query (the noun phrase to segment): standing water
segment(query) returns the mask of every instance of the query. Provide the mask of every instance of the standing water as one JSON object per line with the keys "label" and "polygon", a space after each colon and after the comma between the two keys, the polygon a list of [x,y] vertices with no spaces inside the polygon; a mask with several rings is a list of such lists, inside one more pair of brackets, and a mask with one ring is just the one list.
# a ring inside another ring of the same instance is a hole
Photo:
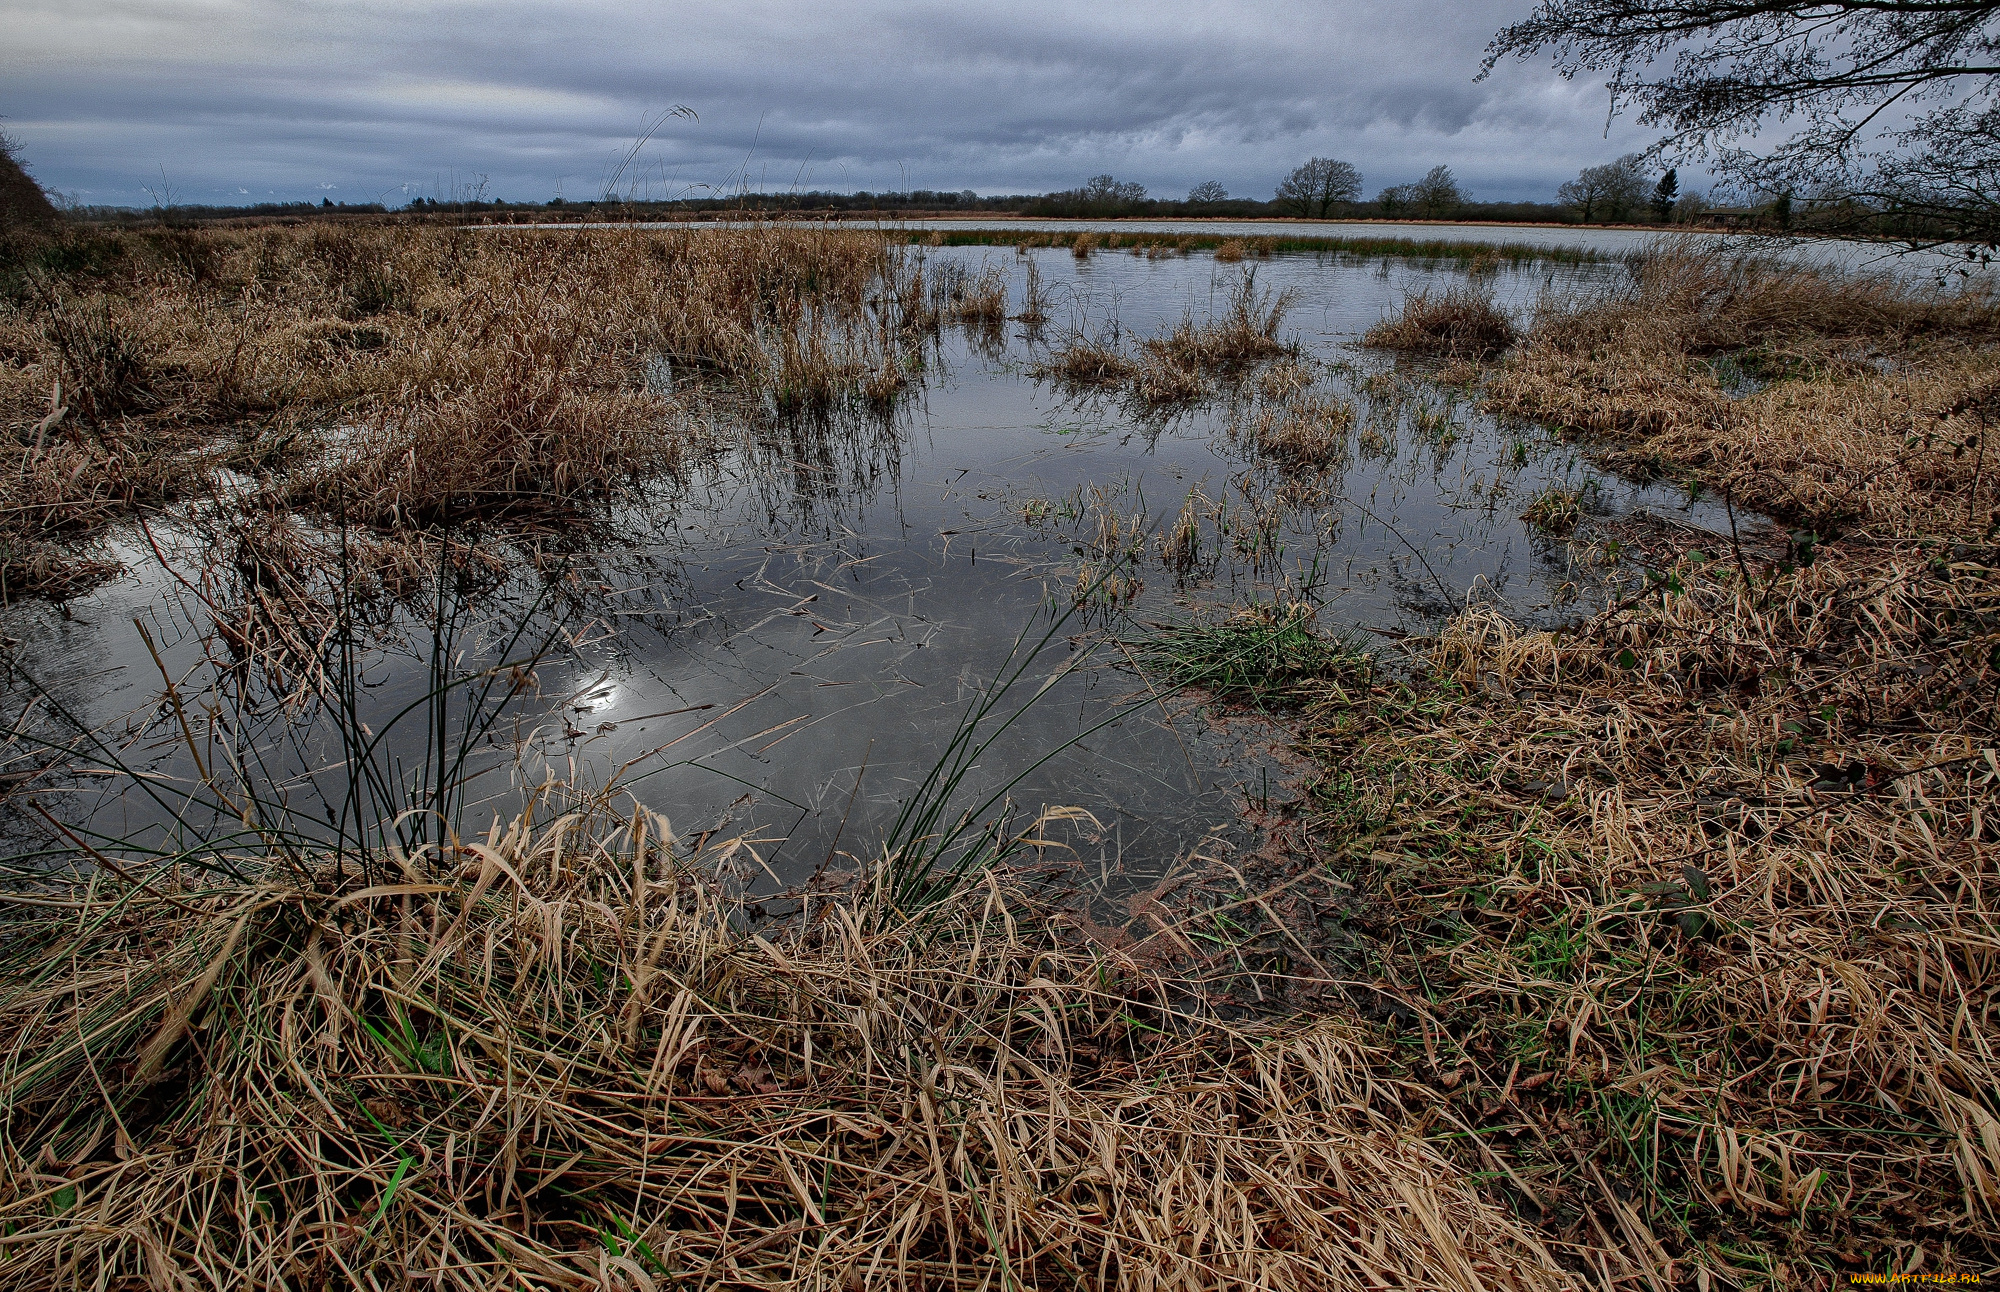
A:
{"label": "standing water", "polygon": [[[500,661],[513,628],[546,648],[489,748],[468,827],[518,808],[523,766],[601,782],[615,776],[683,831],[749,835],[772,883],[795,883],[839,853],[869,853],[996,677],[1020,675],[995,711],[1014,720],[984,749],[965,781],[964,804],[1078,807],[1093,820],[1063,838],[1088,875],[1157,875],[1273,792],[1274,759],[1254,725],[1220,724],[1189,698],[1157,694],[1131,665],[1130,643],[1163,626],[1251,605],[1307,605],[1325,631],[1380,645],[1430,630],[1474,600],[1529,622],[1574,616],[1597,567],[1582,546],[1544,537],[1519,517],[1540,494],[1561,487],[1609,519],[1645,511],[1726,533],[1722,511],[1675,488],[1608,479],[1535,427],[1496,422],[1466,392],[1357,344],[1409,294],[1468,284],[1464,266],[1322,254],[1220,264],[1214,257],[935,247],[914,252],[932,283],[1005,276],[1009,315],[1019,315],[1033,272],[1048,319],[947,330],[895,411],[734,427],[725,449],[623,506],[555,613],[542,575],[524,571],[477,597],[451,647],[461,668]],[[20,696],[31,686],[125,760],[169,780],[190,770],[159,706],[163,676],[180,679],[200,660],[206,624],[197,587],[137,538],[122,551],[128,575],[67,607],[8,610]],[[1117,348],[1222,314],[1244,293],[1290,304],[1279,336],[1297,347],[1285,378],[1355,413],[1338,446],[1308,471],[1286,471],[1259,455],[1245,429],[1271,396],[1257,371],[1202,400],[1161,410],[1036,375],[1052,354],[1079,337]],[[385,725],[429,686],[423,625],[405,624],[402,639],[373,641],[356,664],[369,716],[398,767],[425,758],[423,722]],[[340,777],[342,746],[275,707],[251,719],[242,739],[288,776]],[[1596,291],[1626,272],[1620,264],[1532,264],[1483,271],[1475,283],[1523,320],[1541,294]],[[80,778],[69,818],[108,838],[171,825],[162,799]],[[1184,513],[1195,518],[1198,552],[1177,565],[1163,555],[1162,536]],[[680,379],[663,361],[649,379]]]}

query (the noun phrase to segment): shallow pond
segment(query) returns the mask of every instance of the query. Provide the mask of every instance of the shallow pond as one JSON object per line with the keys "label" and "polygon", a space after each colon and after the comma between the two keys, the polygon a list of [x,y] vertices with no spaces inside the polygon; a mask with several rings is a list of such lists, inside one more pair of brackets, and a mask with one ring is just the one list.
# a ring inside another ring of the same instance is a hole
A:
{"label": "shallow pond", "polygon": [[[467,824],[515,807],[518,762],[600,780],[617,771],[683,832],[754,833],[773,882],[798,880],[838,851],[868,852],[1009,660],[1026,666],[1000,710],[1019,716],[978,759],[961,802],[1001,796],[1027,814],[1047,804],[1081,807],[1099,824],[1063,834],[1086,874],[1143,879],[1235,824],[1283,782],[1256,723],[1219,723],[1190,699],[1153,697],[1119,646],[1165,624],[1247,603],[1307,602],[1325,627],[1382,647],[1481,598],[1540,622],[1571,616],[1599,571],[1585,547],[1541,537],[1519,516],[1550,485],[1580,488],[1602,519],[1646,510],[1680,524],[1726,533],[1722,509],[1674,487],[1610,480],[1532,427],[1499,425],[1460,394],[1355,343],[1409,292],[1463,281],[1455,268],[1322,254],[1219,265],[1213,257],[923,248],[932,279],[952,264],[1004,272],[1017,311],[1031,260],[1052,301],[1044,329],[949,330],[930,353],[924,383],[892,416],[744,429],[736,446],[622,509],[585,603],[556,626],[534,690],[517,698],[508,741],[480,754],[492,771]],[[1229,433],[1255,406],[1254,384],[1167,417],[1035,379],[1033,365],[1070,334],[1131,341],[1222,310],[1249,271],[1257,291],[1293,294],[1285,326],[1327,397],[1351,401],[1358,414],[1332,467],[1307,479],[1284,476]],[[185,757],[159,703],[162,675],[133,625],[144,623],[177,680],[197,664],[205,623],[198,600],[142,543],[128,543],[126,576],[68,608],[25,606],[6,611],[18,703],[30,677],[132,763],[183,776]],[[339,779],[340,746],[272,709],[240,735],[277,769]],[[362,661],[367,712],[376,726],[427,688],[423,644],[381,647]],[[1543,291],[1587,291],[1626,271],[1607,265],[1503,269],[1484,280],[1506,307],[1524,314]],[[124,788],[95,792],[82,780],[67,813],[107,837],[164,826],[160,803]],[[462,665],[496,659],[505,630],[532,609],[534,579],[521,579],[468,611]],[[1080,577],[1106,570],[1105,525],[1144,550],[1121,568],[1130,596],[1063,618]],[[1194,498],[1207,555],[1182,579],[1161,561],[1157,537]],[[384,738],[408,765],[424,756],[421,729]],[[1052,628],[1034,659],[1019,650]]]}

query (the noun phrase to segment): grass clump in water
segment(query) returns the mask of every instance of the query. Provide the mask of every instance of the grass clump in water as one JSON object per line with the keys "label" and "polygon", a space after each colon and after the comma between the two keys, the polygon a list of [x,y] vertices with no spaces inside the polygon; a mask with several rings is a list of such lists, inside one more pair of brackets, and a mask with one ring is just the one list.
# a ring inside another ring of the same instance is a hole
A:
{"label": "grass clump in water", "polygon": [[1572,533],[1582,521],[1586,508],[1586,489],[1551,485],[1539,492],[1522,515],[1522,519],[1533,528],[1549,535],[1560,537]]}
{"label": "grass clump in water", "polygon": [[1257,453],[1291,472],[1323,473],[1346,459],[1349,439],[1356,417],[1354,406],[1345,400],[1329,396],[1308,394],[1291,397],[1276,405],[1261,408],[1244,428],[1232,423],[1232,430],[1248,441]]}
{"label": "grass clump in water", "polygon": [[1368,658],[1351,644],[1321,633],[1312,609],[1297,604],[1248,607],[1225,616],[1171,627],[1132,644],[1141,662],[1177,686],[1193,687],[1221,702],[1265,710],[1295,708],[1301,685],[1335,675],[1357,677],[1367,674]]}
{"label": "grass clump in water", "polygon": [[1376,348],[1461,357],[1484,357],[1505,350],[1514,340],[1513,322],[1499,309],[1488,292],[1469,285],[1457,285],[1434,294],[1427,288],[1406,297],[1399,312],[1371,327],[1364,337],[1364,345]]}
{"label": "grass clump in water", "polygon": [[1102,338],[1078,334],[1033,372],[1073,386],[1120,387],[1141,408],[1159,408],[1196,402],[1211,393],[1210,379],[1236,380],[1269,360],[1292,353],[1294,348],[1278,337],[1293,300],[1291,292],[1257,291],[1254,270],[1244,273],[1231,290],[1227,311],[1198,324],[1190,314],[1168,332],[1142,341],[1136,360]]}

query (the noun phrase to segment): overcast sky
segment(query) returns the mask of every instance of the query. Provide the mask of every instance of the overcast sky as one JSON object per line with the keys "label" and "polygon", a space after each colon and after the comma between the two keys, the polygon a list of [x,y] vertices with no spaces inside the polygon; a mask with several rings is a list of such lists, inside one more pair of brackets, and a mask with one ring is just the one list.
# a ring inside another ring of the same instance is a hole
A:
{"label": "overcast sky", "polygon": [[0,120],[43,185],[90,203],[149,204],[163,185],[182,203],[311,198],[399,202],[485,181],[489,195],[518,201],[599,194],[644,126],[678,103],[700,116],[666,123],[625,170],[619,187],[647,197],[709,187],[1051,191],[1106,171],[1172,198],[1211,178],[1239,196],[1266,198],[1285,171],[1312,154],[1352,160],[1371,194],[1447,163],[1477,199],[1548,199],[1562,179],[1651,141],[1621,118],[1607,134],[1602,83],[1564,83],[1542,64],[1505,66],[1485,83],[1474,83],[1485,41],[1533,0],[1089,0],[893,4],[835,0],[686,0],[673,4],[598,0],[0,0]]}

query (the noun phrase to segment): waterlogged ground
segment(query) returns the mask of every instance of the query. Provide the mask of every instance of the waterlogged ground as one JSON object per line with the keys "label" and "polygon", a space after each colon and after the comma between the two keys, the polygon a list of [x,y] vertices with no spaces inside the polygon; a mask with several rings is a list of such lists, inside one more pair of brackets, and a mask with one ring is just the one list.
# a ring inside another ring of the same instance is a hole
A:
{"label": "waterlogged ground", "polygon": [[[1499,425],[1421,370],[1357,348],[1359,336],[1410,292],[1457,283],[1462,270],[1404,261],[1298,256],[1222,265],[1207,255],[1151,259],[1108,250],[1082,261],[1057,248],[1031,253],[1050,302],[1042,328],[952,329],[928,355],[922,383],[888,420],[866,414],[734,432],[734,446],[624,508],[560,621],[527,575],[464,610],[459,661],[468,667],[504,656],[503,638],[523,620],[551,647],[478,765],[487,769],[469,825],[515,808],[522,766],[603,780],[615,774],[683,831],[754,835],[771,882],[795,882],[841,851],[868,852],[946,748],[968,707],[1010,669],[1021,676],[997,708],[1013,720],[979,759],[959,802],[1081,807],[1099,824],[1059,832],[1088,876],[1144,880],[1200,847],[1240,844],[1242,810],[1282,791],[1283,777],[1255,723],[1219,723],[1193,699],[1150,694],[1120,646],[1164,625],[1249,604],[1309,603],[1325,627],[1383,651],[1478,598],[1535,621],[1575,614],[1605,574],[1603,536],[1641,514],[1726,534],[1722,509],[1672,486],[1610,480],[1532,427]],[[6,612],[17,704],[33,689],[166,786],[190,771],[174,723],[161,719],[162,673],[191,686],[206,623],[194,587],[175,578],[172,525],[159,525],[152,544],[134,535],[120,551],[129,573],[64,611],[29,605]],[[1285,325],[1323,398],[1351,401],[1358,416],[1326,474],[1279,472],[1229,433],[1258,409],[1255,383],[1170,416],[1034,378],[1033,366],[1076,333],[1125,344],[1222,309],[1249,271],[1258,291],[1293,295]],[[389,722],[429,686],[422,626],[404,623],[405,639],[362,658],[365,717],[407,769],[423,757],[423,721]],[[287,776],[317,770],[321,787],[339,783],[340,746],[277,707],[248,716],[237,743]],[[1541,292],[1587,292],[1626,271],[1609,264],[1503,270],[1482,280],[1502,304],[1524,317]],[[106,836],[164,826],[170,794],[94,790],[83,777],[70,816]],[[1546,537],[1519,517],[1550,486],[1581,489],[1594,517],[1575,543]],[[1008,275],[1010,312],[1019,311],[1030,257],[1007,249],[924,249],[933,281],[951,263]],[[1194,501],[1202,554],[1184,578],[1163,562],[1157,538]],[[1071,614],[1077,584],[1113,579],[1118,596]],[[162,654],[157,666],[134,624],[143,624]]]}

